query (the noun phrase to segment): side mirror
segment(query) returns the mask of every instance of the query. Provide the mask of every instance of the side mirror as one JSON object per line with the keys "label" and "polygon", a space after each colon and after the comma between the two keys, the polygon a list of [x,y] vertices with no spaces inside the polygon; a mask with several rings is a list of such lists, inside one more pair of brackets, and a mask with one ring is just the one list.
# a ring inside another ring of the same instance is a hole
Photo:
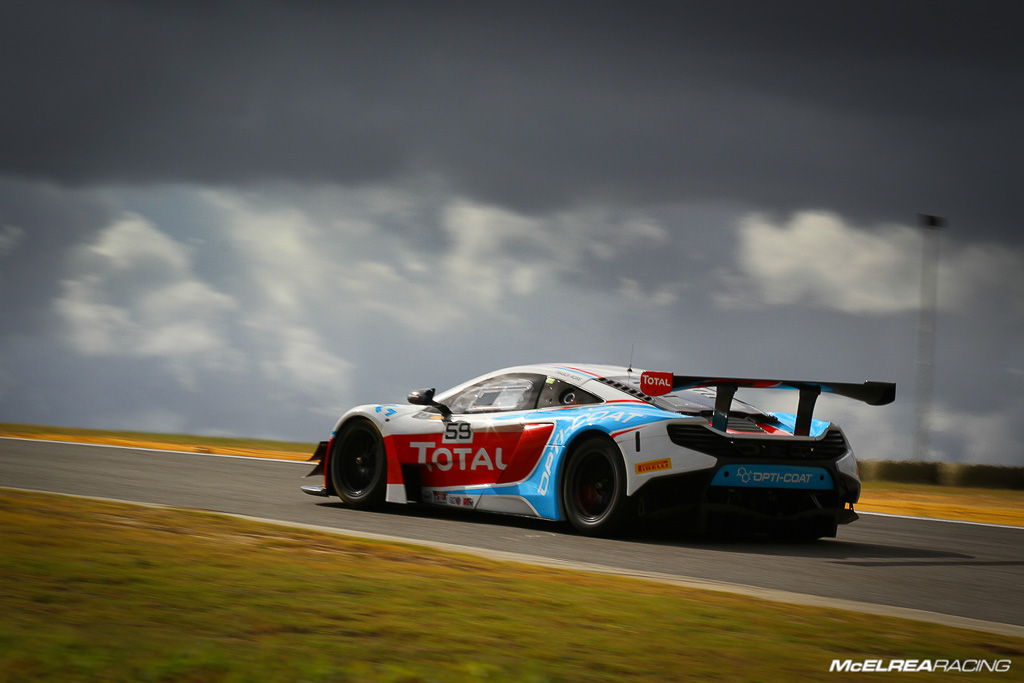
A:
{"label": "side mirror", "polygon": [[415,405],[420,405],[434,407],[441,413],[443,420],[447,421],[451,418],[452,414],[451,410],[446,406],[434,400],[435,388],[415,390],[409,394],[407,398],[408,403]]}
{"label": "side mirror", "polygon": [[415,405],[432,405],[433,399],[435,392],[435,388],[430,388],[413,391],[408,395],[407,399],[408,403]]}

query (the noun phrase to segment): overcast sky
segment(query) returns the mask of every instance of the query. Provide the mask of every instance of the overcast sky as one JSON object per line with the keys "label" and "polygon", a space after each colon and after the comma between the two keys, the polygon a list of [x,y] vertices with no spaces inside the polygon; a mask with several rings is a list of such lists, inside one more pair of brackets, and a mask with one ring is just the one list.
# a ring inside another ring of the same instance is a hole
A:
{"label": "overcast sky", "polygon": [[824,399],[819,413],[845,425],[861,458],[910,457],[922,238],[917,213],[948,217],[941,239],[933,458],[1024,465],[1024,237],[1020,231],[1024,111],[1024,6],[1015,1],[787,2],[64,2],[8,0],[0,15],[0,421],[320,441],[341,411],[359,402],[400,401],[413,387],[447,387],[498,366],[549,360],[625,363],[680,373],[898,382],[898,401],[883,409]]}

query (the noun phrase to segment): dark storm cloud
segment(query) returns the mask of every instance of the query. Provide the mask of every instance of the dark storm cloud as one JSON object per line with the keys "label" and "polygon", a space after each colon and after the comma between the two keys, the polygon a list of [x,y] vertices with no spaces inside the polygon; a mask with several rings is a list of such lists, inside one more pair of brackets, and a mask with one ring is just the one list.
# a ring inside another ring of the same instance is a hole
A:
{"label": "dark storm cloud", "polygon": [[58,294],[60,281],[72,249],[100,230],[113,218],[114,210],[89,192],[70,191],[44,184],[0,178],[0,317],[3,321],[2,329],[24,334],[49,323],[47,303]]}
{"label": "dark storm cloud", "polygon": [[861,220],[906,219],[918,211],[945,213],[974,232],[1008,233],[1015,224],[1024,52],[1016,32],[1023,14],[1016,2],[530,3],[245,3],[11,2],[2,11],[0,157],[4,173],[86,184],[172,182],[239,184],[275,179],[356,184],[419,175],[440,177],[457,192],[530,212],[596,200],[603,203],[714,200],[778,211],[807,207],[829,208]]}

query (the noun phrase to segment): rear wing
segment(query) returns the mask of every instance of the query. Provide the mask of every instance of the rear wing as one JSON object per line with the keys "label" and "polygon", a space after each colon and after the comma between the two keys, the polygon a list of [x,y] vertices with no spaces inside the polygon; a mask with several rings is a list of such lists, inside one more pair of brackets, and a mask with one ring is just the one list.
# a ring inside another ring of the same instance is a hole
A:
{"label": "rear wing", "polygon": [[734,395],[739,388],[776,389],[799,390],[799,397],[794,436],[809,436],[814,406],[818,397],[822,392],[835,394],[860,401],[870,405],[885,405],[895,401],[896,383],[869,381],[861,384],[797,380],[787,380],[678,375],[667,372],[644,371],[640,377],[640,390],[651,396],[658,396],[677,390],[705,387],[714,387],[716,391],[715,407],[712,420],[712,427],[725,432]]}

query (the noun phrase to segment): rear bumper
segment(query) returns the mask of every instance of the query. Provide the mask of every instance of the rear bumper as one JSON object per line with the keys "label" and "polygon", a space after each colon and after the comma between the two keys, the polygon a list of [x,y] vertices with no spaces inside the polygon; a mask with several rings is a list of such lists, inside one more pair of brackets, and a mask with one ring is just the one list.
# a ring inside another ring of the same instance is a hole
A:
{"label": "rear bumper", "polygon": [[[826,528],[849,523],[858,519],[852,505],[860,496],[860,481],[837,470],[834,460],[815,460],[756,462],[744,459],[720,458],[716,467],[683,474],[651,479],[635,493],[641,513],[646,515],[682,517],[685,527],[695,531],[708,531],[725,527],[750,531],[772,531],[780,527],[803,524]],[[773,473],[790,472],[812,474],[814,484],[808,478],[807,487],[793,484],[795,478],[742,482],[737,480],[736,474],[742,466]]]}

